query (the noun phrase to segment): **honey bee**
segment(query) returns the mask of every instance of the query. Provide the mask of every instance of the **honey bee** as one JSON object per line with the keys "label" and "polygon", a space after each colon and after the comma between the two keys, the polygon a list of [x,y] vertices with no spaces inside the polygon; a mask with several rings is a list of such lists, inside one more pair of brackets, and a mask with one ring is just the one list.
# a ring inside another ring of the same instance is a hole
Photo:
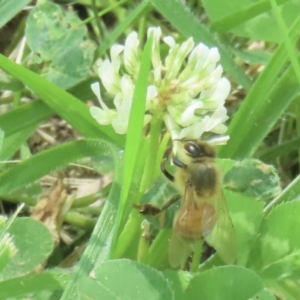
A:
{"label": "honey bee", "polygon": [[[174,182],[182,198],[182,202],[178,212],[174,219],[173,228],[173,233],[170,241],[169,250],[169,259],[172,267],[177,267],[183,264],[192,251],[195,244],[203,239],[216,250],[221,259],[227,263],[233,263],[236,255],[235,237],[233,227],[226,205],[222,190],[222,177],[215,161],[215,149],[208,142],[199,140],[176,140],[178,150],[175,155],[169,150],[167,150],[162,161],[161,166],[162,171],[168,179]],[[177,167],[174,176],[166,170],[166,162],[171,158],[174,165]]]}
{"label": "honey bee", "polygon": [[[169,245],[169,261],[171,266],[175,268],[184,265],[187,259],[194,250],[196,244],[204,239],[207,243],[215,249],[222,260],[229,264],[234,262],[236,255],[235,237],[233,226],[226,205],[222,190],[222,177],[215,161],[215,149],[208,142],[199,140],[176,140],[177,152],[173,153],[171,148],[166,150],[161,165],[161,170],[168,179],[173,182],[178,190],[181,197],[174,197],[160,209],[149,205],[144,205],[139,207],[141,213],[155,215],[166,209],[176,201],[181,198],[182,202],[173,222],[173,231]],[[166,164],[170,159],[175,166],[176,170],[174,176],[166,168]]]}

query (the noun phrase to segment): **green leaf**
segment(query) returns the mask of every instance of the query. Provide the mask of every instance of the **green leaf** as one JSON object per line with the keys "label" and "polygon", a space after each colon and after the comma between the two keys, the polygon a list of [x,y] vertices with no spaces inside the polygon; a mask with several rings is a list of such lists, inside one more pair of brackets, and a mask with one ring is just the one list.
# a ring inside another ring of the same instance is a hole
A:
{"label": "green leaf", "polygon": [[266,289],[264,289],[260,291],[259,292],[249,299],[250,300],[276,300],[276,298],[271,292]]}
{"label": "green leaf", "polygon": [[259,232],[259,228],[263,215],[263,202],[258,202],[253,199],[243,196],[243,195],[226,190],[224,190],[224,196],[226,200],[234,228],[237,247],[237,264],[242,265],[246,265],[248,258],[250,252],[252,247],[255,242]]}
{"label": "green leaf", "polygon": [[92,42],[84,39],[87,35],[87,31],[85,27],[80,27],[76,26],[82,21],[74,13],[68,12],[62,9],[58,5],[47,2],[36,6],[35,8],[31,10],[27,20],[25,33],[28,44],[32,51],[38,54],[42,58],[44,62],[49,62],[50,64],[42,74],[45,78],[63,88],[69,88],[87,77],[91,65],[93,61],[93,57],[95,46]]}
{"label": "green leaf", "polygon": [[299,287],[297,282],[292,282],[289,280],[284,280],[284,278],[280,280],[277,279],[273,280],[266,279],[264,280],[268,286],[270,290],[274,291],[275,294],[279,296],[279,294],[282,299],[291,300],[300,299],[300,292]]}
{"label": "green leaf", "polygon": [[1,28],[10,20],[17,14],[27,5],[32,1],[28,0],[9,0],[11,1],[4,0],[0,0],[0,28]]}
{"label": "green leaf", "polygon": [[276,196],[281,192],[280,184],[280,180],[278,175],[274,167],[270,165],[267,165],[258,160],[252,159],[249,159],[237,162],[226,174],[224,178],[224,187],[233,191],[244,194],[246,196],[253,198],[257,200],[267,200]]}
{"label": "green leaf", "polygon": [[[294,276],[295,274],[300,275],[300,240],[298,234],[300,230],[300,202],[296,200],[279,205],[272,210],[266,218],[262,222],[260,238],[253,249],[252,254],[252,258],[249,262],[253,265],[255,269],[264,271],[264,273],[274,278]],[[272,268],[272,272],[268,272],[267,268]]]}
{"label": "green leaf", "polygon": [[234,300],[232,299],[246,300],[253,296],[263,288],[261,279],[252,271],[243,267],[233,266],[222,266],[224,267],[219,267],[206,271],[195,276],[190,282],[183,299],[187,299],[191,300],[195,299],[208,300]]}
{"label": "green leaf", "polygon": [[9,299],[13,297],[21,297],[21,299],[25,299],[24,296],[30,293],[34,298],[35,299],[40,299],[37,295],[40,291],[44,291],[51,292],[64,290],[63,289],[69,276],[65,274],[60,274],[58,273],[55,277],[55,272],[51,271],[40,274],[32,274],[14,278],[0,282],[0,299],[5,300]]}
{"label": "green leaf", "polygon": [[260,274],[262,278],[270,280],[270,279],[277,280],[281,280],[279,279],[283,278],[286,280],[297,281],[300,275],[300,250],[296,249],[293,251],[288,255],[274,262],[267,266],[262,270],[261,269]]}
{"label": "green leaf", "polygon": [[33,219],[24,217],[16,219],[7,230],[10,235],[14,237],[13,239],[17,252],[6,267],[4,272],[0,274],[1,279],[9,279],[18,276],[20,276],[33,271],[35,267],[44,262],[49,256],[53,250],[54,245],[52,237],[48,229],[40,222]]}
{"label": "green leaf", "polygon": [[107,261],[97,267],[91,272],[89,277],[83,277],[78,282],[77,288],[79,297],[76,299],[83,299],[87,298],[92,299],[141,299],[149,300],[156,299],[166,299],[170,300],[174,299],[174,294],[168,282],[160,272],[145,265],[140,264],[136,262],[124,259]]}
{"label": "green leaf", "polygon": [[179,271],[175,271],[167,270],[163,272],[163,273],[166,278],[171,286],[173,293],[174,291],[175,300],[180,300],[184,299],[184,293],[189,283],[192,278],[192,274],[189,272]]}

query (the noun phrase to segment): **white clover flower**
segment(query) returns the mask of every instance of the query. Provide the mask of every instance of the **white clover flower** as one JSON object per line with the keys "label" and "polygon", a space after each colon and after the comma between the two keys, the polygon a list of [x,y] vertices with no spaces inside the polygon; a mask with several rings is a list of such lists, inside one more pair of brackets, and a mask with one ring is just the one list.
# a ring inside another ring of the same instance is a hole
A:
{"label": "white clover flower", "polygon": [[13,239],[8,233],[3,233],[0,240],[0,257],[2,260],[3,261],[8,259],[12,257],[17,253],[17,249],[14,244]]}
{"label": "white clover flower", "polygon": [[[230,92],[230,82],[222,76],[222,67],[218,64],[220,56],[217,48],[209,48],[200,42],[196,47],[191,37],[181,44],[177,44],[173,38],[169,36],[162,38],[169,48],[167,56],[161,61],[160,44],[162,33],[159,27],[148,28],[148,37],[153,36],[152,52],[151,57],[152,67],[148,82],[146,105],[146,113],[144,117],[144,125],[148,125],[154,113],[163,113],[165,124],[173,139],[199,139],[205,133],[209,132],[222,135],[226,132],[227,128],[224,123],[228,118],[224,103]],[[124,135],[127,131],[129,118],[135,85],[139,70],[142,51],[140,47],[140,43],[136,32],[132,32],[127,38],[124,45],[114,45],[110,52],[110,58],[101,62],[98,71],[99,77],[107,93],[113,97],[114,108],[110,109],[102,100],[99,82],[92,84],[92,89],[99,101],[101,108],[91,106],[90,111],[99,124],[106,125],[111,124],[117,133]],[[211,139],[212,144],[225,144],[229,137]]]}

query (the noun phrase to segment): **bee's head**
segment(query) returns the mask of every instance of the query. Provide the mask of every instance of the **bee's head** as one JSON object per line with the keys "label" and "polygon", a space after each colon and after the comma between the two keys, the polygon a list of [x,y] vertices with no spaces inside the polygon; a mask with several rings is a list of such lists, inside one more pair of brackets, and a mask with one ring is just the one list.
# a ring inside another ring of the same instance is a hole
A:
{"label": "bee's head", "polygon": [[187,141],[183,143],[183,148],[186,154],[187,155],[192,158],[195,159],[208,157],[212,158],[215,157],[215,149],[210,145],[206,142],[202,141]]}
{"label": "bee's head", "polygon": [[215,156],[215,148],[210,145],[207,142],[198,140],[176,140],[177,144],[178,142],[176,149],[177,149],[176,153],[173,153],[174,155],[173,161],[177,166],[182,167],[185,165],[188,165],[194,161],[201,159],[210,158],[214,158]]}

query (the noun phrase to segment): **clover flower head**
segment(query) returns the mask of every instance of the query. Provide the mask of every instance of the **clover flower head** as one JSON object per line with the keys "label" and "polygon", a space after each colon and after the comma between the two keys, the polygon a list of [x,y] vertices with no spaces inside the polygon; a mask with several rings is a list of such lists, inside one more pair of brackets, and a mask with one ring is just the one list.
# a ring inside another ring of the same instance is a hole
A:
{"label": "clover flower head", "polygon": [[[152,36],[153,40],[151,58],[152,68],[149,76],[144,121],[145,127],[151,120],[153,115],[157,113],[163,113],[165,124],[173,139],[199,139],[203,134],[210,133],[222,135],[226,132],[227,128],[224,123],[228,118],[224,103],[230,92],[230,82],[222,74],[222,67],[218,64],[220,57],[217,47],[209,48],[202,43],[195,45],[194,39],[190,38],[178,45],[172,36],[162,37],[162,30],[158,27],[150,27],[147,33],[148,37]],[[90,108],[91,115],[96,119],[99,124],[106,125],[111,124],[116,132],[124,135],[127,131],[135,84],[140,67],[141,53],[140,42],[136,32],[132,32],[127,37],[124,45],[113,45],[110,52],[110,58],[100,62],[98,74],[106,93],[113,98],[114,108],[109,108],[102,99],[99,82],[91,85],[92,89],[99,101],[101,108],[94,106]],[[162,40],[169,48],[168,54],[161,59],[160,46]],[[225,144],[229,137],[224,137],[210,140],[212,144]]]}
{"label": "clover flower head", "polygon": [[8,257],[10,258],[16,255],[17,251],[17,249],[13,241],[13,239],[11,235],[7,233],[4,233],[1,238],[0,241],[0,257]]}

